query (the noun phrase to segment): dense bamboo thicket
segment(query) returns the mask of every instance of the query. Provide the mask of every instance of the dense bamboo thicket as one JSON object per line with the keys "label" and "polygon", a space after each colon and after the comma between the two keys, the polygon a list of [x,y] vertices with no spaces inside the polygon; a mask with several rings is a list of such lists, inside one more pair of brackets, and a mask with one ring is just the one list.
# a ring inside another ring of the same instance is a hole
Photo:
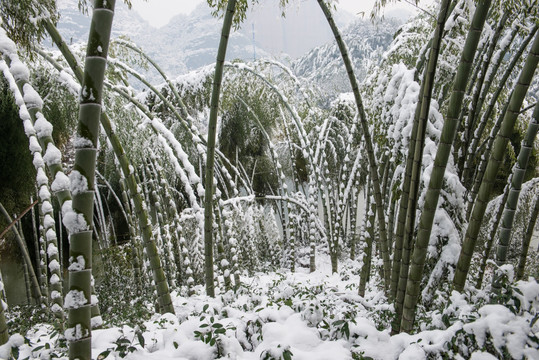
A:
{"label": "dense bamboo thicket", "polygon": [[[441,0],[401,25],[385,54],[369,67],[366,79],[359,83],[351,52],[335,20],[334,3],[317,0],[335,40],[335,52],[348,77],[350,93],[329,93],[294,73],[289,64],[267,59],[250,62],[227,59],[227,42],[253,4],[249,0],[207,1],[224,22],[214,64],[171,79],[143,49],[124,37],[110,39],[115,0],[98,0],[93,3],[88,44],[68,45],[57,29],[59,18],[55,1],[7,0],[0,5],[0,61],[2,96],[0,119],[20,119],[17,125],[5,122],[26,135],[32,166],[24,196],[14,197],[17,185],[1,179],[5,190],[0,200],[3,253],[21,254],[30,300],[27,308],[60,335],[52,348],[72,359],[92,359],[92,330],[129,323],[141,349],[148,346],[142,322],[159,312],[163,319],[187,320],[188,299],[205,294],[208,304],[190,314],[208,323],[193,335],[212,348],[215,359],[227,356],[225,336],[235,330],[214,321],[219,312],[209,307],[215,300],[230,304],[249,293],[254,305],[241,311],[259,311],[247,279],[284,272],[315,274],[327,258],[332,274],[344,282],[353,273],[354,307],[345,315],[321,311],[325,303],[304,307],[276,297],[319,331],[322,339],[350,341],[350,356],[363,356],[363,351],[350,332],[357,311],[374,291],[387,308],[369,314],[388,334],[412,333],[462,326],[434,356],[445,358],[478,350],[506,359],[514,356],[510,345],[498,346],[491,336],[486,345],[464,330],[467,321],[456,303],[477,300],[474,311],[493,303],[509,309],[527,327],[526,350],[538,345],[536,326],[531,319],[535,308],[522,306],[522,287],[536,285],[538,259],[529,246],[539,210],[536,145],[539,110],[537,103],[539,47],[537,0],[516,1],[480,0]],[[1,280],[0,343],[19,349],[9,336],[15,312],[6,307]],[[291,359],[292,348],[279,345],[277,349],[260,351],[262,359]],[[124,349],[118,339],[116,354],[138,351],[131,339]],[[150,69],[162,78],[155,84],[142,73]],[[254,351],[263,339],[251,339],[243,350]],[[51,38],[56,48],[44,48],[40,42],[45,35]],[[34,324],[20,323],[15,332],[29,331]],[[20,220],[34,206],[38,209],[31,220]],[[18,203],[20,198],[38,199],[30,205]]]}

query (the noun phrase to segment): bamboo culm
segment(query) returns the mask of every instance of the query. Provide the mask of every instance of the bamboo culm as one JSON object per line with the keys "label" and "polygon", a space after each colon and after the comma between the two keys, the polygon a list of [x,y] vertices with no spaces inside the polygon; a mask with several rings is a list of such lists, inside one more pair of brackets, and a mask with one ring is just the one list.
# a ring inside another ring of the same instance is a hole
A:
{"label": "bamboo culm", "polygon": [[493,149],[489,159],[488,164],[471,213],[468,226],[457,265],[453,283],[455,290],[462,292],[464,287],[475,245],[491,191],[493,187],[496,176],[504,155],[509,138],[512,132],[528,89],[531,82],[539,61],[539,36],[536,35],[533,43],[517,82],[512,92],[509,103],[508,108],[493,146]]}
{"label": "bamboo culm", "polygon": [[412,330],[415,319],[415,313],[419,295],[420,284],[422,279],[428,245],[442,185],[452,146],[456,136],[458,125],[458,118],[461,108],[469,74],[471,70],[473,60],[490,5],[490,0],[481,0],[477,5],[462,53],[449,102],[448,112],[443,127],[425,199],[424,207],[419,220],[419,228],[415,246],[413,250],[411,265],[407,286],[401,325],[401,330],[408,332]]}

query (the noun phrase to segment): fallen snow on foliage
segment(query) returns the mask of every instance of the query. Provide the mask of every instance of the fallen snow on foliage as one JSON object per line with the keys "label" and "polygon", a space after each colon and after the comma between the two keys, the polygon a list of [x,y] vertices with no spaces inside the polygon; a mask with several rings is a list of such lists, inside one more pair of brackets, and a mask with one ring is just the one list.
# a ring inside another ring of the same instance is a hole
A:
{"label": "fallen snow on foliage", "polygon": [[[195,286],[195,295],[188,297],[181,291],[174,290],[171,294],[176,314],[155,315],[147,322],[102,329],[92,331],[92,358],[115,359],[201,360],[218,359],[254,360],[265,359],[322,360],[342,360],[366,358],[390,360],[442,359],[442,353],[445,358],[487,360],[498,358],[486,352],[484,346],[493,351],[519,358],[538,359],[539,351],[530,339],[539,332],[538,325],[531,325],[539,305],[539,286],[535,280],[515,283],[522,310],[518,315],[503,305],[476,306],[466,295],[453,292],[439,312],[454,319],[450,325],[436,320],[436,312],[421,315],[436,326],[412,335],[404,333],[391,336],[389,323],[394,310],[382,292],[372,285],[368,288],[365,297],[357,296],[359,262],[350,261],[340,264],[341,272],[332,275],[328,261],[319,255],[316,272],[310,274],[302,267],[295,274],[285,270],[242,277],[242,285],[237,293],[223,291],[217,287],[215,298],[206,297],[203,286]],[[19,359],[49,358],[51,349],[42,345],[57,343],[57,336],[48,325],[39,325],[25,335],[31,344],[19,344]],[[87,304],[84,295],[71,292],[66,295],[66,308]],[[67,329],[70,339],[82,336],[82,329]],[[375,270],[374,283],[379,279]],[[0,346],[0,354],[7,349]]]}

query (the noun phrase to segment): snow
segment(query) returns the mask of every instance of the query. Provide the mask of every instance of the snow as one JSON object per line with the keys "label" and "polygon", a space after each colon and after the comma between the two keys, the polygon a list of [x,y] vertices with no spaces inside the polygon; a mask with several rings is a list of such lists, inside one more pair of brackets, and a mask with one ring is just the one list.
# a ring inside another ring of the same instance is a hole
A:
{"label": "snow", "polygon": [[46,165],[45,164],[42,157],[41,153],[37,152],[33,154],[33,164],[36,169],[39,168],[41,168]]}
{"label": "snow", "polygon": [[[46,237],[47,241],[52,241],[56,239],[56,233],[54,229],[53,228],[49,228],[46,233]],[[48,250],[49,251],[50,249],[50,245]],[[51,245],[53,244],[48,244]]]}
{"label": "snow", "polygon": [[49,269],[52,273],[53,272],[60,270],[60,265],[58,261],[54,259],[55,260],[50,261],[49,264]]}
{"label": "snow", "polygon": [[34,127],[39,138],[43,138],[52,136],[53,128],[52,124],[46,120],[46,119],[40,111],[36,115],[36,120],[34,124]]}
{"label": "snow", "polygon": [[[391,337],[389,321],[393,308],[380,290],[368,288],[365,297],[357,296],[357,277],[351,275],[359,267],[359,262],[343,261],[340,274],[332,274],[327,256],[317,257],[317,271],[309,274],[305,268],[293,273],[283,270],[272,273],[256,273],[249,277],[242,276],[242,286],[238,292],[223,292],[218,287],[215,299],[203,295],[203,288],[198,285],[195,295],[186,297],[173,290],[171,295],[176,314],[155,315],[144,323],[142,334],[145,344],[143,348],[135,334],[138,327],[126,325],[92,331],[92,353],[94,358],[107,349],[115,349],[117,339],[128,338],[134,351],[125,356],[126,360],[159,359],[213,359],[216,347],[201,341],[195,335],[195,331],[204,332],[215,327],[210,324],[217,323],[225,330],[223,334],[216,335],[225,358],[240,360],[259,360],[266,354],[277,355],[289,350],[293,355],[292,359],[307,360],[344,360],[365,357],[380,360],[410,360],[436,358],[442,353],[456,359],[447,353],[453,340],[464,334],[473,334],[477,342],[475,350],[471,355],[471,359],[486,360],[497,358],[480,350],[488,338],[496,349],[506,348],[514,358],[537,358],[539,351],[526,344],[530,330],[531,312],[529,318],[518,316],[502,305],[485,305],[478,310],[464,294],[453,292],[444,313],[457,318],[450,327],[441,326],[434,330],[425,330],[413,335],[402,333]],[[521,292],[523,307],[533,310],[539,303],[539,286],[536,281],[527,282],[516,283]],[[64,301],[66,309],[87,305],[87,301],[82,292],[71,290]],[[71,340],[82,337],[81,325],[66,331],[66,339]],[[29,334],[35,348],[47,340]],[[21,353],[30,355],[29,346],[21,344]],[[372,315],[385,313],[387,318],[378,318]],[[340,330],[347,326],[348,334]],[[329,327],[323,325],[328,321]]]}
{"label": "snow", "polygon": [[80,94],[81,87],[79,83],[75,81],[71,75],[66,72],[66,71],[62,70],[58,76],[59,81],[67,87],[72,95],[77,96]]}
{"label": "snow", "polygon": [[412,345],[408,347],[402,352],[398,358],[400,360],[426,360],[426,354],[424,350],[417,344],[412,344]]}
{"label": "snow", "polygon": [[16,53],[17,49],[15,43],[10,39],[7,36],[4,29],[0,29],[0,52],[7,54],[12,54]]}
{"label": "snow", "polygon": [[64,307],[67,309],[76,309],[88,304],[88,300],[86,298],[84,294],[84,292],[76,290],[71,290],[66,294],[64,302]]}
{"label": "snow", "polygon": [[38,195],[41,201],[47,201],[51,199],[51,195],[47,187],[45,186],[41,186],[43,187],[40,187]]}
{"label": "snow", "polygon": [[19,60],[16,58],[12,58],[12,62],[10,67],[10,71],[12,74],[16,82],[22,81],[25,82],[29,81],[29,71],[27,67]]}
{"label": "snow", "polygon": [[50,283],[51,285],[58,284],[60,281],[60,279],[58,275],[57,274],[53,274],[50,279]]}
{"label": "snow", "polygon": [[[48,178],[42,166],[38,167],[37,166],[37,170],[36,181],[38,186],[43,186],[48,185]],[[47,206],[47,211],[43,210],[43,213],[45,213],[49,212],[49,208]]]}
{"label": "snow", "polygon": [[498,359],[494,356],[488,353],[480,351],[476,351],[474,352],[473,352],[470,358],[470,360],[495,360]]}
{"label": "snow", "polygon": [[[506,346],[512,357],[516,359],[522,358],[524,354],[524,350],[528,337],[528,326],[525,319],[516,317],[507,307],[500,305],[486,305],[479,310],[480,318],[472,323],[464,325],[463,329],[469,333],[473,333],[480,347],[485,343],[487,333],[491,335],[493,340],[493,345],[501,352],[502,346]],[[539,355],[539,349],[535,354]]]}
{"label": "snow", "polygon": [[29,139],[29,149],[32,154],[36,153],[37,152],[41,152],[42,150],[41,146],[40,146],[38,141],[36,137],[35,136],[31,136]]}
{"label": "snow", "polygon": [[[1,346],[0,347],[0,358],[4,359],[8,359],[12,358],[11,353],[12,347],[16,347],[15,348],[19,347],[24,344],[24,337],[19,334],[14,334],[12,335],[11,335],[7,343]],[[0,41],[0,43],[0,48],[2,45]]]}
{"label": "snow", "polygon": [[62,213],[63,217],[62,222],[66,228],[69,234],[77,233],[88,230],[88,225],[83,215],[75,212],[72,207],[72,202],[73,201],[69,200],[64,202],[62,206]]}
{"label": "snow", "polygon": [[103,325],[103,321],[101,316],[96,316],[91,318],[91,327],[93,328],[97,328]]}
{"label": "snow", "polygon": [[70,257],[70,264],[68,268],[69,271],[81,271],[85,269],[86,265],[86,263],[84,257],[81,255],[80,255],[75,259],[72,257]]}
{"label": "snow", "polygon": [[55,303],[51,306],[51,310],[54,314],[55,313],[63,312],[63,308],[59,305]]}
{"label": "snow", "polygon": [[41,109],[43,106],[43,101],[40,96],[34,89],[30,84],[26,83],[23,87],[24,100],[28,109],[32,109],[34,108]]}
{"label": "snow", "polygon": [[58,249],[53,243],[49,243],[48,247],[47,248],[47,253],[48,257],[52,257],[58,255]]}
{"label": "snow", "polygon": [[74,195],[81,194],[88,191],[88,182],[85,176],[80,173],[80,172],[76,170],[72,170],[72,171],[69,176],[70,185],[70,189],[73,196]]}
{"label": "snow", "polygon": [[78,135],[74,138],[73,142],[73,146],[77,149],[82,148],[94,148],[94,146],[91,140],[86,138],[80,137]]}
{"label": "snow", "polygon": [[[86,336],[87,336],[88,332],[87,330],[83,329],[81,325],[77,324],[74,328],[70,328],[66,329],[64,335],[67,341],[76,341],[81,339]],[[67,301],[67,296],[66,299]]]}
{"label": "snow", "polygon": [[47,146],[46,152],[44,156],[43,155],[43,159],[47,166],[51,166],[55,164],[59,164],[61,163],[62,155],[60,151],[53,143],[49,143]]}
{"label": "snow", "polygon": [[51,185],[51,190],[56,193],[60,191],[69,190],[70,186],[70,182],[69,178],[62,172],[60,171],[56,173],[55,178],[52,184]]}
{"label": "snow", "polygon": [[23,125],[25,133],[27,137],[34,136],[36,135],[36,132],[33,125],[31,120],[28,118],[24,120],[23,121]]}
{"label": "snow", "polygon": [[46,213],[45,218],[47,222],[44,222],[44,228],[48,228],[52,226],[54,226],[54,220],[50,214],[52,214],[53,210],[52,204],[48,201],[44,201],[41,205],[41,210],[44,215]]}

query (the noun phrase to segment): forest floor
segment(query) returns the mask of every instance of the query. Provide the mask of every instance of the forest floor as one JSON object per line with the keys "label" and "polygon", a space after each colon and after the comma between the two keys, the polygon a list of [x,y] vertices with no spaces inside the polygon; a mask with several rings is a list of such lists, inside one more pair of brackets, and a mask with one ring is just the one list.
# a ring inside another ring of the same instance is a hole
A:
{"label": "forest floor", "polygon": [[[539,305],[539,284],[534,280],[517,283],[513,296],[519,308],[490,304],[483,302],[484,294],[478,293],[463,295],[456,293],[440,296],[439,305],[429,312],[423,311],[418,320],[422,331],[414,335],[404,334],[390,336],[390,321],[395,310],[380,289],[368,288],[364,297],[357,296],[360,264],[355,261],[346,261],[340,264],[340,272],[332,275],[328,258],[318,259],[318,270],[312,274],[302,267],[294,273],[288,271],[257,274],[242,278],[243,286],[236,292],[218,293],[215,298],[205,297],[203,287],[197,287],[195,296],[185,297],[172,293],[176,314],[154,315],[147,321],[141,321],[139,325],[111,327],[92,331],[92,359],[177,359],[202,360],[218,358],[244,360],[264,359],[308,360],[383,359],[417,360],[431,358],[486,360],[500,358],[518,358],[539,359],[536,340],[539,335],[538,313]],[[65,356],[65,350],[59,349],[58,335],[50,325],[36,325],[25,336],[13,335],[8,343],[0,348],[0,358],[9,354],[11,347],[18,348],[18,359],[33,358],[44,359]]]}

